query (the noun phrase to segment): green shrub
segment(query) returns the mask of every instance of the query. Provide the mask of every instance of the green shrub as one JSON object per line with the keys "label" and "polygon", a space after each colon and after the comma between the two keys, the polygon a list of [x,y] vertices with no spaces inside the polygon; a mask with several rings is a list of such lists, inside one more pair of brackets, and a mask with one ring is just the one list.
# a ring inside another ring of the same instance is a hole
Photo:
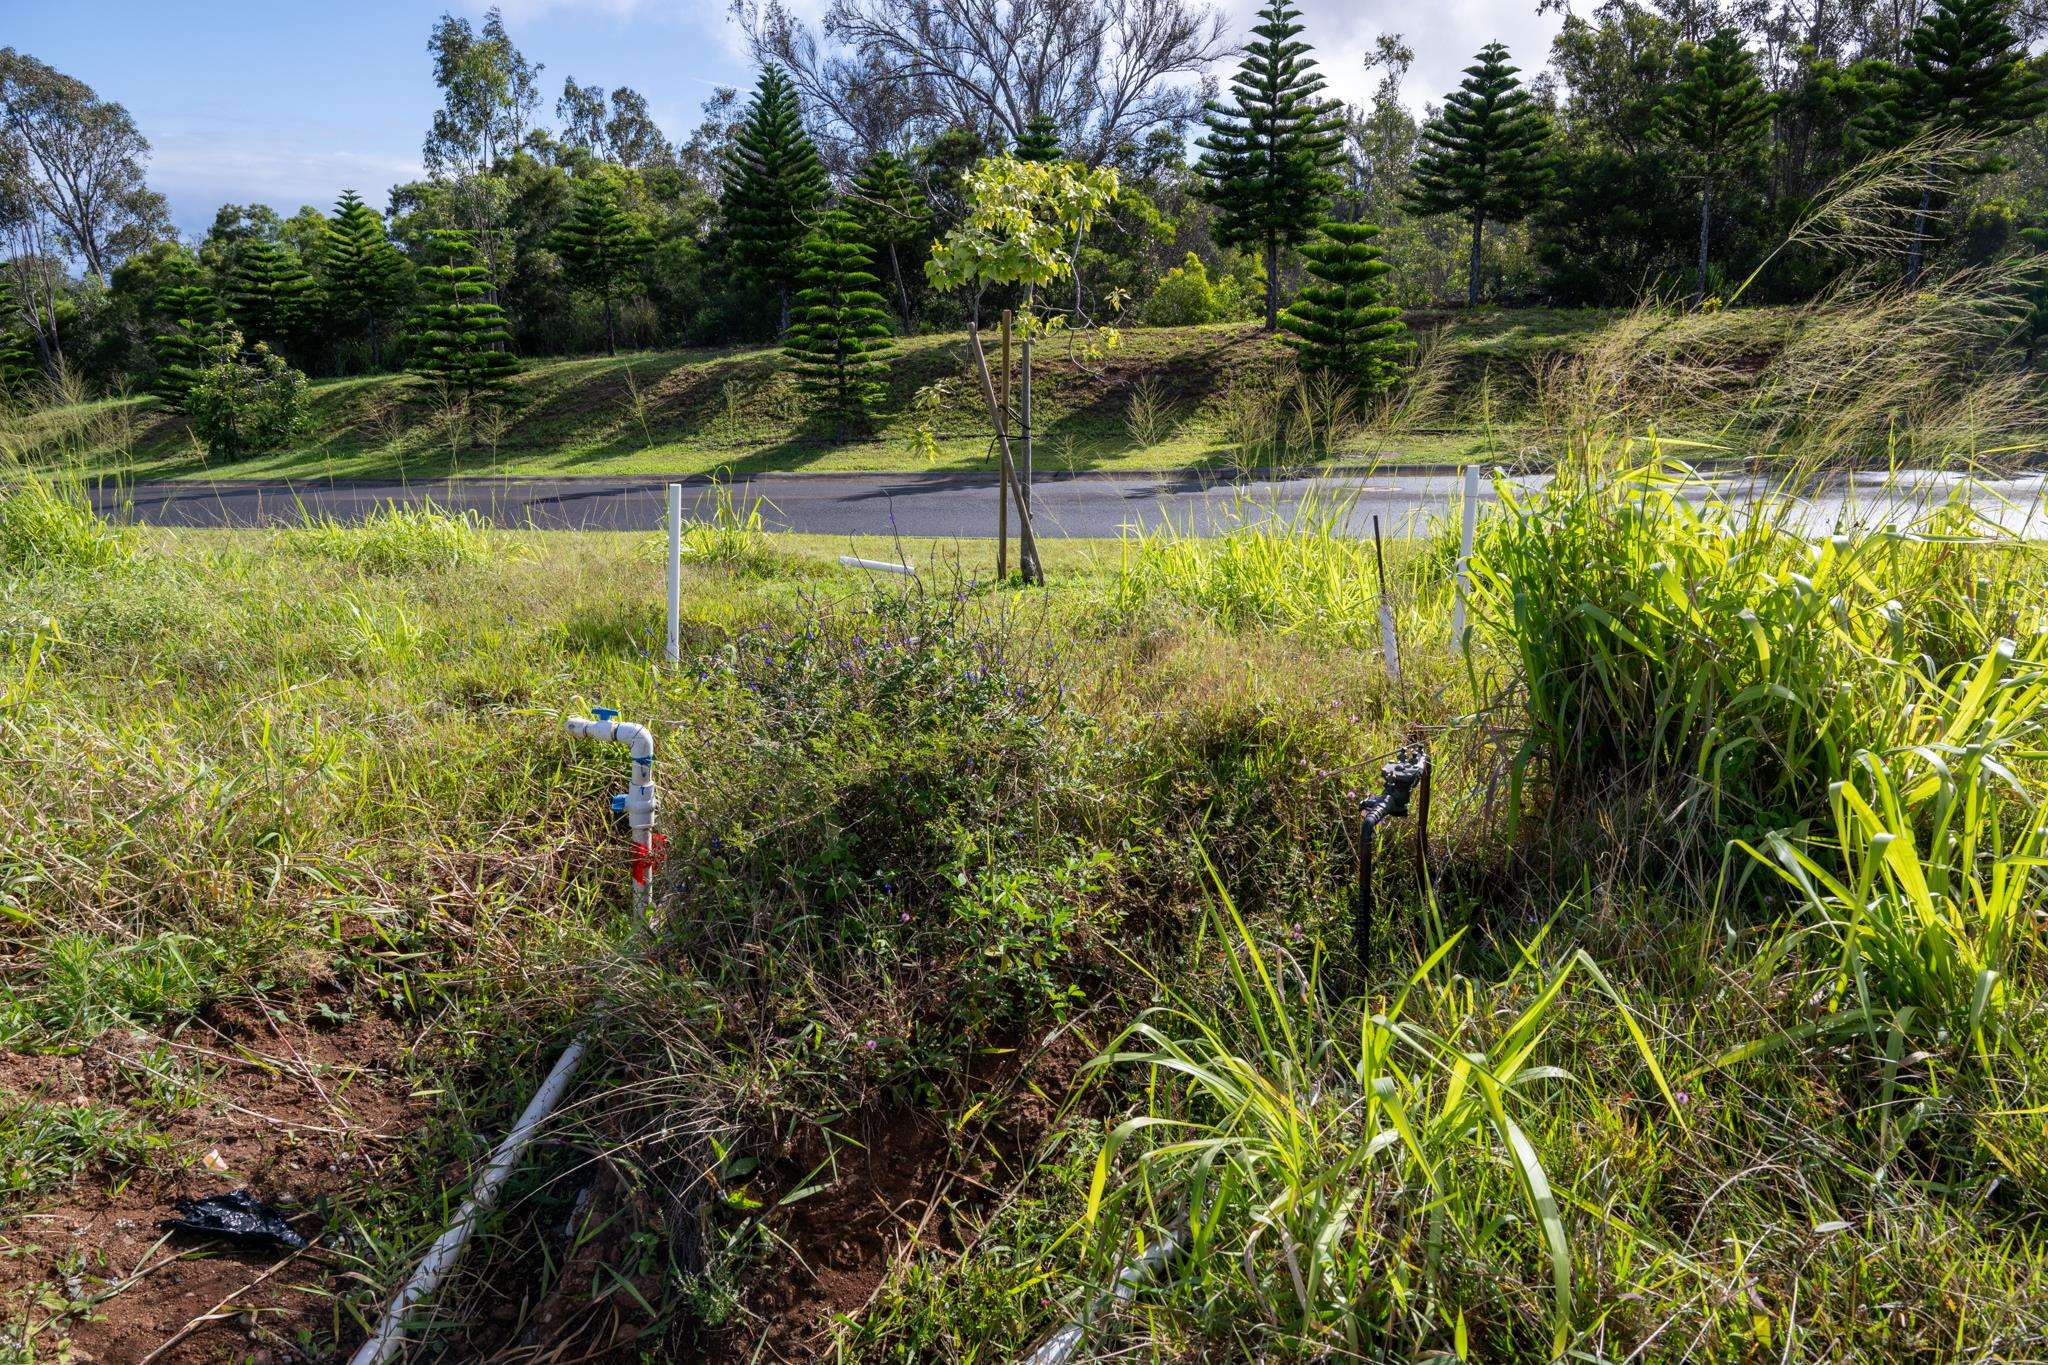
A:
{"label": "green shrub", "polygon": [[230,331],[213,351],[209,364],[200,370],[185,397],[183,405],[195,433],[215,458],[229,459],[284,447],[302,431],[307,378],[259,342],[246,352],[240,333]]}
{"label": "green shrub", "polygon": [[1181,265],[1170,270],[1160,279],[1145,307],[1145,322],[1155,326],[1186,326],[1231,320],[1243,316],[1245,300],[1239,281],[1233,275],[1212,280],[1205,265],[1195,253],[1189,251]]}

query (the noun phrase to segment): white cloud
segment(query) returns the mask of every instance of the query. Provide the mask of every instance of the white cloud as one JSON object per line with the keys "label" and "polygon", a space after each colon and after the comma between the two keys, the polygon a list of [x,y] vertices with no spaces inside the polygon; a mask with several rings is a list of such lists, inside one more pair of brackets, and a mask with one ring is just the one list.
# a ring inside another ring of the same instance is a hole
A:
{"label": "white cloud", "polygon": [[148,177],[151,185],[170,198],[178,225],[188,232],[202,232],[222,203],[266,203],[287,217],[305,203],[329,210],[344,189],[355,189],[367,202],[382,210],[392,186],[424,175],[418,160],[365,154],[338,147],[324,150],[307,145],[315,139],[290,139],[221,131],[180,131],[155,138]]}

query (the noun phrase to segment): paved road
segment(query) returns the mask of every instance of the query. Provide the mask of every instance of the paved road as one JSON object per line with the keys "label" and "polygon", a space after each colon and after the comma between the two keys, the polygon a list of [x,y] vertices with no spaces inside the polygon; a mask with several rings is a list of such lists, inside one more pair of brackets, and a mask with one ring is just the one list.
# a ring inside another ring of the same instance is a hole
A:
{"label": "paved road", "polygon": [[[167,526],[209,527],[299,524],[308,514],[352,521],[387,503],[432,500],[448,509],[473,509],[499,526],[545,529],[652,529],[662,524],[665,481],[659,478],[468,479],[429,483],[274,481],[161,482],[101,489],[94,495],[102,511],[117,519]],[[1128,526],[1154,527],[1166,521],[1201,534],[1316,509],[1342,514],[1350,531],[1368,534],[1374,515],[1391,535],[1416,527],[1443,510],[1458,488],[1456,477],[1438,473],[1380,472],[1232,482],[1207,475],[1090,475],[1044,479],[1034,497],[1042,537],[1116,537]],[[840,536],[880,534],[966,538],[993,536],[995,488],[985,475],[912,474],[802,474],[761,476],[745,487],[771,528]],[[1959,482],[1953,475],[1911,471],[1899,477],[1876,473],[1843,476],[1805,500],[1810,524],[1823,529],[1848,508],[1868,524],[1897,518],[1905,505],[1944,500]],[[1972,499],[1985,514],[2037,537],[2048,538],[2042,473],[1974,484]],[[1695,497],[1752,495],[1764,485],[1737,475],[1703,480],[1689,491]],[[709,518],[715,502],[708,484],[687,480],[684,506],[694,517]],[[1523,475],[1516,482],[1532,488],[1547,476]]]}

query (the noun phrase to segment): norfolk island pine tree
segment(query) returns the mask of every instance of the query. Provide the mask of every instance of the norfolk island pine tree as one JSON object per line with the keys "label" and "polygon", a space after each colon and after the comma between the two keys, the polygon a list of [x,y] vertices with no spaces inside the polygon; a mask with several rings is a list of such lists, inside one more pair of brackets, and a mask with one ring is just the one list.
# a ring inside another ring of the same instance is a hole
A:
{"label": "norfolk island pine tree", "polygon": [[517,362],[508,349],[511,337],[502,308],[490,299],[491,281],[468,232],[444,228],[431,233],[427,244],[429,262],[418,269],[419,299],[413,322],[411,371],[422,380],[461,395],[467,407],[505,385]]}
{"label": "norfolk island pine tree", "polygon": [[825,199],[830,184],[818,153],[803,127],[796,91],[786,74],[773,65],[765,67],[729,154],[721,208],[737,265],[748,277],[775,291],[780,301],[778,332],[789,325],[791,295],[799,267],[799,253],[815,212]]}
{"label": "norfolk island pine tree", "polygon": [[883,393],[881,353],[891,345],[893,330],[871,266],[872,256],[853,217],[841,209],[824,214],[802,248],[800,286],[783,346],[798,376],[799,387],[841,428],[867,426]]}
{"label": "norfolk island pine tree", "polygon": [[654,243],[643,222],[625,207],[619,185],[609,176],[601,173],[577,182],[575,207],[556,235],[555,246],[569,267],[571,276],[600,297],[605,325],[608,355],[617,355],[616,302],[624,289],[634,281]]}
{"label": "norfolk island pine tree", "polygon": [[[2005,18],[2009,7],[2001,0],[1936,0],[1907,38],[1908,62],[1893,71],[1884,91],[1864,121],[1866,138],[1877,145],[1897,147],[1923,136],[1959,135],[1997,141],[2017,131],[2042,110],[2048,87]],[[1922,189],[1905,276],[1917,280],[1924,258],[1926,226],[1934,206],[1935,187],[1931,178]],[[2000,170],[2005,163],[1995,154],[1979,157],[1965,172],[1978,176]]]}
{"label": "norfolk island pine tree", "polygon": [[351,189],[339,198],[320,262],[320,273],[330,315],[337,326],[359,330],[366,344],[372,369],[381,365],[381,341],[384,328],[401,310],[411,290],[410,266],[390,241],[382,217]]}
{"label": "norfolk island pine tree", "polygon": [[1051,162],[1064,159],[1064,152],[1061,146],[1056,123],[1049,114],[1037,113],[1029,116],[1022,131],[1017,138],[1013,154],[1018,161]]}
{"label": "norfolk island pine tree", "polygon": [[898,296],[904,332],[912,329],[912,309],[901,253],[928,242],[932,233],[932,218],[925,194],[899,158],[885,150],[876,153],[863,164],[847,196],[848,207],[858,221],[866,241],[880,254],[886,254]]}
{"label": "norfolk island pine tree", "polygon": [[1774,100],[1765,89],[1753,57],[1736,29],[1725,27],[1717,30],[1705,44],[1686,46],[1681,53],[1682,75],[1667,89],[1654,114],[1653,131],[1658,140],[1678,153],[1700,182],[1700,208],[1694,306],[1704,302],[1708,279],[1711,216],[1716,180],[1761,153],[1766,141]]}
{"label": "norfolk island pine tree", "polygon": [[1399,309],[1391,304],[1385,277],[1390,269],[1376,243],[1381,230],[1375,223],[1325,222],[1321,236],[1302,247],[1311,277],[1279,319],[1284,340],[1296,350],[1302,371],[1328,373],[1359,397],[1369,397],[1393,384],[1407,348]]}
{"label": "norfolk island pine tree", "polygon": [[1471,222],[1467,306],[1477,306],[1484,230],[1488,222],[1504,224],[1521,220],[1541,204],[1550,189],[1552,170],[1548,156],[1549,120],[1520,83],[1503,44],[1493,43],[1482,49],[1458,90],[1447,96],[1443,110],[1425,128],[1412,182],[1404,196],[1411,210],[1424,216],[1454,214]]}
{"label": "norfolk island pine tree", "polygon": [[230,268],[227,284],[227,311],[251,343],[262,342],[283,354],[315,324],[320,303],[318,287],[294,252],[277,242],[254,236],[239,247]]}
{"label": "norfolk island pine tree", "polygon": [[1266,270],[1266,328],[1278,327],[1279,248],[1302,243],[1321,221],[1340,182],[1334,168],[1341,155],[1341,123],[1335,105],[1318,97],[1324,84],[1305,42],[1298,41],[1300,12],[1285,0],[1268,0],[1232,86],[1231,104],[1210,103],[1204,118],[1209,131],[1198,143],[1204,150],[1197,169],[1203,178],[1200,194],[1217,209],[1212,233],[1222,245],[1256,246],[1263,252]]}
{"label": "norfolk island pine tree", "polygon": [[189,255],[181,252],[165,260],[154,301],[165,328],[149,341],[156,368],[152,389],[167,406],[179,409],[201,370],[209,365],[224,322],[223,309],[199,267]]}

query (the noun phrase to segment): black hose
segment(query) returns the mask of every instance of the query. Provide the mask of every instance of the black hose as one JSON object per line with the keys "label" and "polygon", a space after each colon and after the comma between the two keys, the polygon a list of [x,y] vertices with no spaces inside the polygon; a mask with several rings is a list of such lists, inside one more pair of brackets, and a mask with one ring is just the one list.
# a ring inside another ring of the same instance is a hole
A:
{"label": "black hose", "polygon": [[1430,765],[1426,749],[1419,745],[1403,746],[1382,769],[1384,791],[1363,799],[1358,848],[1358,887],[1354,925],[1354,949],[1361,968],[1370,969],[1372,958],[1372,927],[1375,910],[1373,883],[1376,830],[1386,820],[1408,815],[1411,800],[1419,789],[1418,830],[1418,856],[1426,860]]}

